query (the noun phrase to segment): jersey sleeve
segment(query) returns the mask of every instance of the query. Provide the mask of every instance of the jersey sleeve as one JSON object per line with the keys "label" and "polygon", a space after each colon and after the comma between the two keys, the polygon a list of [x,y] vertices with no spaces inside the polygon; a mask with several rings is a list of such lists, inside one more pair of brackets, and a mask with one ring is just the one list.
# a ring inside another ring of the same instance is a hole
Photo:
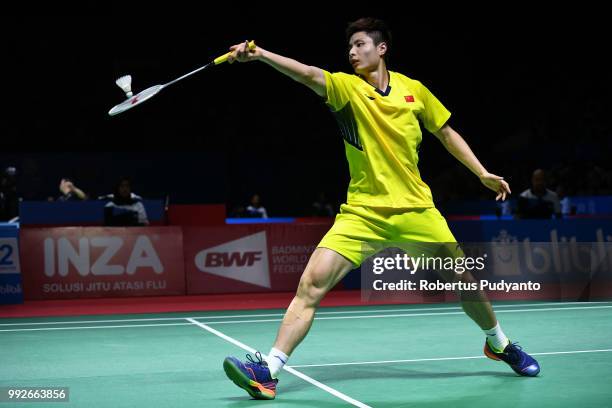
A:
{"label": "jersey sleeve", "polygon": [[417,93],[422,102],[423,102],[424,108],[419,117],[423,125],[429,132],[433,133],[437,131],[447,122],[451,115],[451,114],[437,98],[420,82],[416,80],[416,85]]}
{"label": "jersey sleeve", "polygon": [[333,73],[323,70],[326,82],[326,97],[325,104],[333,111],[337,111],[341,109],[349,102],[350,90],[350,82],[347,75],[343,73]]}

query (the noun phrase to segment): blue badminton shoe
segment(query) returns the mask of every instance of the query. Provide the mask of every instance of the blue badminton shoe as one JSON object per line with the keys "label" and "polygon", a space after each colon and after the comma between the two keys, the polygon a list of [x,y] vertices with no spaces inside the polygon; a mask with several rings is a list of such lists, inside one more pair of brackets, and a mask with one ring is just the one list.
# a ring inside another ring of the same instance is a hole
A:
{"label": "blue badminton shoe", "polygon": [[272,378],[267,364],[263,359],[260,352],[255,352],[256,362],[249,353],[246,356],[248,361],[242,362],[234,357],[228,357],[224,360],[223,367],[226,374],[236,385],[249,393],[253,398],[258,399],[271,400],[275,398],[276,394],[276,387],[278,380]]}
{"label": "blue badminton shoe", "polygon": [[489,358],[495,360],[500,360],[506,362],[518,375],[533,377],[537,376],[540,371],[540,366],[536,360],[528,354],[522,350],[522,348],[515,343],[509,343],[502,352],[496,352],[490,347],[487,341],[485,341],[484,354]]}

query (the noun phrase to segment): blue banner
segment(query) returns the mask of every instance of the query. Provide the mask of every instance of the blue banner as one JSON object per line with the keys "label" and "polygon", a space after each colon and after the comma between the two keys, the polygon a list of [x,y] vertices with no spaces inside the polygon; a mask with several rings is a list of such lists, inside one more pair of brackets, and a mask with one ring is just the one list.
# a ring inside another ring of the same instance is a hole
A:
{"label": "blue banner", "polygon": [[612,219],[564,219],[560,220],[512,220],[478,221],[454,221],[447,223],[458,242],[497,242],[522,241],[527,240],[541,242],[558,242],[575,240],[579,242],[589,242],[612,241]]}
{"label": "blue banner", "polygon": [[[104,218],[104,208],[108,201],[101,200],[97,201],[91,200],[92,201],[56,202],[34,201],[25,201],[20,203],[20,223],[24,225],[28,224],[43,225],[78,225],[83,223],[87,224],[102,225]],[[142,201],[147,213],[148,220],[152,222],[162,220],[164,215],[164,200],[144,200]]]}
{"label": "blue banner", "polygon": [[14,224],[0,223],[0,304],[23,303],[23,294],[21,282],[21,271],[19,259],[19,248],[18,244],[19,228],[18,224]]}
{"label": "blue banner", "polygon": [[[505,265],[496,265],[498,269],[502,266],[509,270],[505,275],[507,280],[524,280],[533,275],[545,283],[562,282],[566,284],[577,282],[599,286],[608,285],[612,281],[608,268],[602,273],[596,265],[610,263],[610,251],[612,240],[612,219],[563,219],[559,220],[503,220],[451,221],[447,223],[459,243],[490,243],[495,250],[489,251],[495,254],[498,262],[507,258]],[[347,275],[343,281],[344,288],[355,289],[361,287],[359,268]],[[498,257],[513,248],[526,256],[512,256],[512,263],[507,256]],[[495,247],[496,242],[503,245]],[[575,243],[587,243],[581,245]]]}

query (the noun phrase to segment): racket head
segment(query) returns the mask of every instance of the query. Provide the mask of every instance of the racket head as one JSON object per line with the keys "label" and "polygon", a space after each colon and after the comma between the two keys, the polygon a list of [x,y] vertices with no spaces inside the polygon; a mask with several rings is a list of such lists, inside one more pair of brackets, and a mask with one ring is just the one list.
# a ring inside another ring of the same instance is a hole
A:
{"label": "racket head", "polygon": [[127,99],[123,102],[115,106],[109,110],[108,115],[112,116],[116,115],[132,108],[142,103],[151,98],[161,91],[165,86],[161,84],[150,87]]}

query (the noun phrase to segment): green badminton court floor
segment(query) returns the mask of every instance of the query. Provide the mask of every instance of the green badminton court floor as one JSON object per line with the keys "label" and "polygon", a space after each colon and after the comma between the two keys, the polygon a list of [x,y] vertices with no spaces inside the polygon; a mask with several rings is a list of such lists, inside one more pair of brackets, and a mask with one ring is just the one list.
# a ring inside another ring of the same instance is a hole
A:
{"label": "green badminton court floor", "polygon": [[320,308],[309,335],[290,359],[290,369],[281,374],[276,401],[255,401],[226,378],[221,364],[226,355],[243,357],[249,348],[268,352],[274,338],[283,310],[272,310],[89,316],[54,318],[0,319],[0,386],[69,387],[69,403],[24,403],[0,402],[0,407],[132,407],[349,407],[612,407],[612,302],[572,303],[511,303],[494,303],[498,318],[505,332],[539,360],[542,370],[538,378],[518,377],[503,363],[486,359],[482,354],[484,335],[455,304]]}

